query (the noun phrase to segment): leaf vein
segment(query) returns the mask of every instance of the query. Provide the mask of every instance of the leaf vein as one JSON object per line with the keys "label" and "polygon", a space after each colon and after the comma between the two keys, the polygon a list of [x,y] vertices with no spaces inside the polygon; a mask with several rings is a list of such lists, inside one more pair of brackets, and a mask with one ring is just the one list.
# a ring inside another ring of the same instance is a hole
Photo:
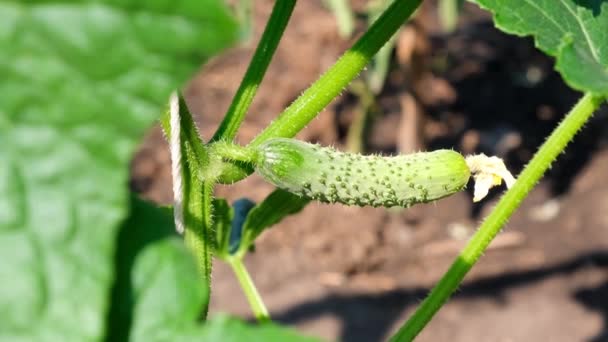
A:
{"label": "leaf vein", "polygon": [[597,54],[597,48],[595,47],[593,42],[585,26],[581,21],[580,18],[573,10],[564,0],[560,0],[560,1],[564,6],[572,15],[575,19],[580,27],[583,34],[585,38],[590,51],[593,57],[598,63],[599,64],[600,60],[599,56]]}

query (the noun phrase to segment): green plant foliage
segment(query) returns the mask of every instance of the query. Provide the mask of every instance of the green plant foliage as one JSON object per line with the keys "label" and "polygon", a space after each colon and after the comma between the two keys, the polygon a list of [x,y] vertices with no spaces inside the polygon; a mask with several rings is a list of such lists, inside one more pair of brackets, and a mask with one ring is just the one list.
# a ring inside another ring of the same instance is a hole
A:
{"label": "green plant foliage", "polygon": [[214,211],[213,224],[213,229],[215,233],[216,241],[216,256],[223,258],[229,255],[230,235],[234,213],[233,209],[225,199],[214,199],[213,204]]}
{"label": "green plant foliage", "polygon": [[[255,327],[226,316],[218,316],[201,325],[200,318],[201,308],[206,307],[208,298],[206,286],[200,282],[196,264],[181,239],[175,234],[172,211],[156,207],[133,196],[130,216],[120,229],[115,261],[118,270],[112,297],[106,341],[160,342],[165,341],[203,341],[207,342],[242,341],[314,341],[306,337],[300,337],[295,333],[271,324]],[[218,208],[222,208],[221,202],[216,202]]]}
{"label": "green plant foliage", "polygon": [[128,2],[109,1],[0,1],[0,76],[0,138],[0,260],[5,260],[0,265],[0,339],[14,341],[97,341],[103,338],[114,271],[113,257],[120,224],[128,213],[128,164],[137,142],[156,117],[172,89],[180,85],[208,56],[229,44],[238,33],[235,23],[219,0],[169,2],[165,1]]}
{"label": "green plant foliage", "polygon": [[[181,95],[175,93],[175,97],[171,96],[170,102],[175,101],[165,113],[161,115],[160,122],[170,145],[177,144],[180,152],[175,155],[172,147],[171,158],[178,158],[180,176],[176,177],[182,181],[179,185],[182,189],[180,211],[176,217],[176,230],[184,234],[184,240],[191,250],[198,263],[201,277],[209,290],[211,282],[212,259],[214,243],[212,228],[213,222],[212,218],[213,204],[212,194],[213,185],[205,171],[209,170],[210,158],[207,148],[202,141],[191,114],[188,110],[185,101]],[[176,110],[179,138],[177,142],[172,141],[171,112],[171,106]],[[204,308],[202,317],[206,318],[207,308]],[[172,181],[176,181],[175,174]]]}
{"label": "green plant foliage", "polygon": [[252,245],[257,237],[266,229],[278,223],[284,218],[301,211],[310,200],[281,189],[276,189],[261,202],[257,204],[245,198],[235,201],[231,207],[224,199],[214,199],[214,228],[216,235],[218,256],[225,259],[235,255],[241,259]]}
{"label": "green plant foliage", "polygon": [[178,336],[182,333],[198,326],[201,309],[206,307],[208,298],[205,287],[199,280],[195,263],[179,237],[175,233],[172,211],[155,207],[155,206],[132,196],[131,213],[120,229],[115,257],[116,277],[111,299],[106,341],[126,341],[129,336],[131,341],[148,341],[163,337],[166,341]]}
{"label": "green plant foliage", "polygon": [[195,264],[184,244],[177,235],[154,243],[145,248],[137,258],[132,273],[134,308],[134,316],[130,341],[173,341],[180,338],[189,337],[194,337],[201,326],[198,321],[202,307],[206,306],[208,297],[205,286],[201,286]]}
{"label": "green plant foliage", "polygon": [[533,35],[537,46],[546,53],[556,57],[557,61],[556,68],[570,86],[580,91],[591,92],[597,95],[608,95],[608,1],[600,0],[565,0],[557,1],[545,0],[541,1],[527,0],[471,0],[494,13],[495,24],[501,29],[509,33],[520,35]]}
{"label": "green plant foliage", "polygon": [[[300,335],[288,329],[280,327],[272,323],[266,323],[256,326],[249,325],[237,319],[221,315],[214,318],[208,322],[203,330],[203,334],[199,335],[196,341],[212,342],[319,342],[319,339]],[[192,340],[176,339],[171,341],[194,341]]]}
{"label": "green plant foliage", "polygon": [[[222,0],[140,1],[102,0],[0,0],[0,236],[0,341],[314,341],[266,322],[271,318],[243,263],[243,256],[264,229],[301,210],[311,198],[329,202],[390,207],[434,200],[463,189],[472,172],[478,181],[479,169],[454,151],[446,150],[392,157],[368,156],[341,152],[290,139],[317,115],[364,67],[415,10],[422,0],[395,0],[343,57],[245,148],[230,143],[256,91],[250,89],[227,115],[214,143],[204,145],[182,98],[179,116],[161,120],[167,132],[169,123],[181,126],[178,157],[183,184],[183,212],[155,206],[128,194],[128,163],[139,139],[157,116],[171,91],[179,87],[207,57],[233,42],[240,32]],[[540,49],[557,57],[557,68],[572,87],[587,92],[544,144],[409,321],[393,336],[394,341],[411,341],[450,296],[524,198],[571,139],[608,96],[608,2],[604,0],[472,0],[493,12],[498,26],[511,33],[534,36]],[[209,299],[212,250],[232,267],[260,325],[252,326],[222,315],[205,322]],[[231,206],[224,200],[212,198],[215,181],[232,182],[247,176],[254,168],[267,180],[280,188],[258,205],[244,199]],[[261,59],[253,59],[254,77],[245,77],[244,86],[260,82],[296,1],[277,1],[267,29],[273,35],[259,45]],[[181,222],[183,214],[185,244],[174,232],[174,222]],[[263,47],[272,40],[271,50]]]}
{"label": "green plant foliage", "polygon": [[261,202],[250,210],[243,225],[243,231],[239,249],[242,254],[252,245],[257,237],[266,229],[278,223],[287,216],[300,212],[309,202],[309,199],[296,195],[281,189],[277,189]]}

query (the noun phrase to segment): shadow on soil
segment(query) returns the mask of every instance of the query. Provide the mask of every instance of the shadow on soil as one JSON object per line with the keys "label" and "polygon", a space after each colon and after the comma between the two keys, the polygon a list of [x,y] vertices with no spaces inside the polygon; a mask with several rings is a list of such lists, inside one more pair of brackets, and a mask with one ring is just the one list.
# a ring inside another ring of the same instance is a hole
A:
{"label": "shadow on soil", "polygon": [[597,342],[608,341],[608,281],[600,286],[580,289],[574,293],[574,298],[585,306],[589,310],[598,312],[602,315],[604,327],[602,331],[589,342]]}
{"label": "shadow on soil", "polygon": [[[380,294],[331,295],[310,302],[306,302],[281,312],[272,314],[274,321],[292,325],[324,315],[334,315],[342,322],[340,340],[345,341],[381,341],[395,324],[397,320],[405,310],[420,303],[430,290],[429,288],[413,288],[409,289],[400,289]],[[505,291],[524,286],[558,275],[570,274],[582,269],[591,267],[608,268],[608,251],[601,250],[582,255],[562,263],[544,268],[522,272],[506,273],[498,276],[481,279],[464,285],[453,297],[461,299],[485,297],[490,297],[500,300],[505,296]],[[603,316],[604,322],[604,327],[592,341],[605,341],[608,337],[608,282],[596,288],[584,288],[574,292],[573,297],[588,309],[600,312]]]}

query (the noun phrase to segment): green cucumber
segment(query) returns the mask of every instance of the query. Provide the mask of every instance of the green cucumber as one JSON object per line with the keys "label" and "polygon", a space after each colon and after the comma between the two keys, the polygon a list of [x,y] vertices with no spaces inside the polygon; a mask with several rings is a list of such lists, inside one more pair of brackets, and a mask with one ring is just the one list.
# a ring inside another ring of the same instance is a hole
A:
{"label": "green cucumber", "polygon": [[254,160],[256,171],[265,179],[277,187],[299,195],[324,202],[363,206],[388,207],[396,206],[407,207],[417,203],[425,203],[445,197],[461,190],[466,186],[471,174],[464,157],[453,150],[440,150],[387,157],[375,155],[366,156],[358,154],[342,152],[329,148],[292,139],[276,138],[268,141],[256,148]]}

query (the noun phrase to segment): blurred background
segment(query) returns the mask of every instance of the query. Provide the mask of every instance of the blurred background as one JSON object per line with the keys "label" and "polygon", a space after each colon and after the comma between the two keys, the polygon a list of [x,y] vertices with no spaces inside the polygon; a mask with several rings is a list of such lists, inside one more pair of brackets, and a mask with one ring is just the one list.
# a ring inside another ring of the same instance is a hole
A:
{"label": "blurred background", "polygon": [[[427,1],[362,76],[297,137],[355,152],[391,154],[450,147],[466,154],[482,152],[504,158],[513,174],[517,174],[550,132],[581,95],[570,89],[553,70],[553,60],[536,49],[532,40],[507,35],[495,29],[488,13],[470,4],[455,0]],[[478,204],[473,204],[471,192],[462,192],[435,203],[404,209],[359,208],[314,203],[264,234],[246,261],[273,319],[315,336],[344,341],[378,341],[386,339],[415,309],[496,202],[503,187]],[[608,183],[604,178],[608,173],[608,112],[605,105],[579,135],[525,202],[466,279],[463,286],[423,332],[418,341],[608,341]],[[346,50],[386,1],[332,1],[300,0],[237,141],[246,144]],[[210,61],[186,88],[185,95],[205,140],[211,138],[242,77],[271,10],[273,0],[233,1],[234,6],[250,3],[251,8],[241,7],[240,16],[244,25],[241,44]],[[131,165],[131,189],[158,203],[171,202],[170,156],[158,126],[147,135]],[[217,262],[214,270],[211,314],[223,311],[251,318],[248,304],[230,270]],[[221,186],[217,193],[231,201],[244,197],[260,202],[273,188],[254,175],[234,186]]]}

